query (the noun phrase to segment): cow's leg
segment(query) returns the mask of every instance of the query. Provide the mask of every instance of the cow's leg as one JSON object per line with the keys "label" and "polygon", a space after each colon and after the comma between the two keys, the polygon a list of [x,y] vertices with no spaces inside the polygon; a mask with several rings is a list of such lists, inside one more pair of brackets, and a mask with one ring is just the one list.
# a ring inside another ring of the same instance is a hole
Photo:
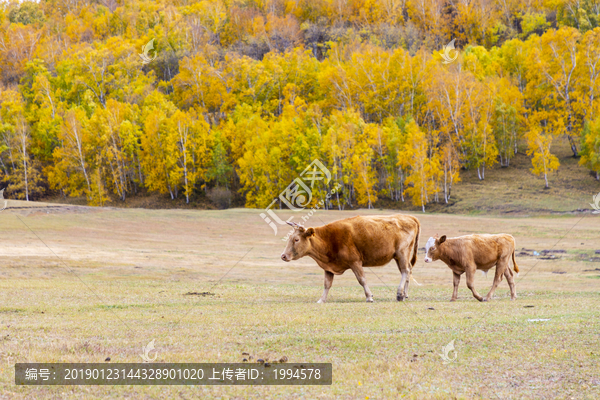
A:
{"label": "cow's leg", "polygon": [[404,298],[407,299],[408,299],[408,291],[410,279],[410,271],[407,276],[407,277],[404,288]]}
{"label": "cow's leg", "polygon": [[501,260],[497,262],[496,267],[495,275],[492,287],[487,295],[484,299],[484,301],[489,301],[492,297],[496,289],[500,282],[508,264],[505,260]]}
{"label": "cow's leg", "polygon": [[361,263],[357,263],[351,268],[355,275],[359,283],[363,286],[367,302],[373,302],[373,296],[368,286],[364,275],[364,271]]}
{"label": "cow's leg", "polygon": [[510,288],[511,296],[511,300],[515,300],[517,296],[516,291],[516,289],[512,272],[509,265],[505,270],[504,275],[506,278]]}
{"label": "cow's leg", "polygon": [[458,293],[458,290],[460,282],[460,274],[453,272],[453,282],[454,286],[453,293],[451,300],[452,301],[456,301]]}
{"label": "cow's leg", "polygon": [[402,301],[408,297],[407,292],[408,288],[409,272],[407,259],[403,253],[397,252],[395,259],[398,267],[401,273],[401,281],[397,290],[397,301]]}
{"label": "cow's leg", "polygon": [[317,303],[322,303],[326,302],[329,290],[331,288],[334,276],[334,274],[328,271],[324,271],[324,290],[321,297],[318,301]]}
{"label": "cow's leg", "polygon": [[[410,278],[412,274],[412,272],[411,272],[414,265],[411,263],[409,263],[407,262],[406,265],[408,269],[407,275],[404,288],[404,294],[405,299],[408,299],[408,291],[410,280]],[[409,259],[409,256],[408,251],[405,258],[407,260]]]}
{"label": "cow's leg", "polygon": [[466,268],[466,277],[467,287],[472,291],[473,295],[476,299],[480,301],[484,301],[482,296],[479,295],[474,286],[474,277],[476,270],[476,268],[477,267],[474,266]]}

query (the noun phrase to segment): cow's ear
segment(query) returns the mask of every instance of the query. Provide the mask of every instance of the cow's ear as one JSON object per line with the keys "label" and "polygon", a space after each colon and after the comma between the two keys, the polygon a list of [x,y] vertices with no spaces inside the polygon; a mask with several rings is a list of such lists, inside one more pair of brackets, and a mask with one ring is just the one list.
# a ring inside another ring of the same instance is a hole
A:
{"label": "cow's ear", "polygon": [[315,231],[314,228],[311,227],[307,229],[304,235],[304,237],[308,238],[309,237],[313,235],[314,235]]}
{"label": "cow's ear", "polygon": [[438,244],[440,244],[446,241],[446,235],[444,235],[440,237],[438,241]]}
{"label": "cow's ear", "polygon": [[300,233],[304,233],[305,232],[305,228],[303,226],[299,225],[297,225],[297,228]]}

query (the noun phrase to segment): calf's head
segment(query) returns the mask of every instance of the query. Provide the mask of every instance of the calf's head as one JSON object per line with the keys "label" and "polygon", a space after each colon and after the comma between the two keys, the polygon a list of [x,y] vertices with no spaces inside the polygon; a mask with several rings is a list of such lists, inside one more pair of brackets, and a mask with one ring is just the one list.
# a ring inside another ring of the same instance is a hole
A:
{"label": "calf's head", "polygon": [[426,249],[425,262],[427,263],[435,261],[439,259],[440,249],[440,245],[445,242],[446,236],[439,237],[439,239],[437,235],[434,237],[430,237],[426,245]]}
{"label": "calf's head", "polygon": [[288,222],[288,224],[294,227],[294,232],[290,236],[285,249],[281,256],[282,260],[287,262],[299,259],[307,255],[311,247],[311,243],[310,238],[314,235],[315,231],[312,227],[307,229],[295,223]]}

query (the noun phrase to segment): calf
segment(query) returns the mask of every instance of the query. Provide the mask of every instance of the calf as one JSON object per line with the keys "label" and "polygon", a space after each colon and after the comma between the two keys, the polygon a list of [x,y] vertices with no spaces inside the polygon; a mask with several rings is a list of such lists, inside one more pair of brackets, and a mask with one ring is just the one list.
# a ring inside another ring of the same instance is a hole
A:
{"label": "calf", "polygon": [[[474,297],[480,301],[490,301],[504,274],[509,285],[511,294],[511,301],[517,297],[514,283],[513,274],[509,266],[511,255],[515,273],[519,272],[515,259],[515,241],[512,235],[506,234],[488,235],[470,235],[446,239],[445,235],[441,237],[430,237],[426,245],[425,263],[441,260],[453,271],[454,279],[454,289],[451,301],[456,301],[461,275],[466,272],[467,286],[472,292]],[[474,276],[477,269],[486,272],[496,265],[494,281],[491,290],[484,299],[479,295],[474,287]]]}
{"label": "calf", "polygon": [[318,303],[325,302],[335,274],[340,275],[351,268],[359,283],[363,286],[367,302],[373,302],[373,296],[366,282],[363,267],[373,267],[384,266],[394,258],[401,273],[401,281],[397,291],[397,300],[401,301],[408,297],[409,276],[416,262],[420,225],[418,219],[412,216],[398,214],[389,216],[360,216],[336,221],[320,227],[305,228],[294,223],[288,223],[295,228],[281,256],[282,260],[287,262],[309,256],[324,270],[324,291]]}

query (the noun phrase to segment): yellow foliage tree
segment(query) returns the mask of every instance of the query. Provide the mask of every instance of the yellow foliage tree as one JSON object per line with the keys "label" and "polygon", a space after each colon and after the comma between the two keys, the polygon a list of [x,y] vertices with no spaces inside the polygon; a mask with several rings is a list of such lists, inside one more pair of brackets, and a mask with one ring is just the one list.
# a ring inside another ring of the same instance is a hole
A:
{"label": "yellow foliage tree", "polygon": [[370,209],[375,207],[373,205],[377,200],[377,192],[376,188],[377,180],[377,174],[375,170],[372,166],[373,150],[370,146],[377,134],[375,131],[380,129],[377,125],[371,124],[364,126],[360,136],[356,138],[356,144],[353,149],[352,162],[352,168],[354,173],[352,179],[353,185],[356,192],[357,203],[362,206],[366,206]]}
{"label": "yellow foliage tree", "polygon": [[64,116],[58,138],[61,145],[55,148],[53,154],[55,161],[54,167],[50,171],[48,176],[50,185],[56,189],[60,189],[70,196],[75,196],[85,195],[89,203],[94,203],[93,176],[100,162],[99,137],[90,128],[89,119],[82,108],[71,108]]}
{"label": "yellow foliage tree", "polygon": [[545,113],[536,113],[530,117],[529,130],[527,134],[528,145],[528,149],[527,153],[529,156],[533,155],[532,162],[533,167],[530,171],[539,176],[543,176],[545,181],[545,187],[549,189],[548,175],[557,169],[560,165],[558,158],[551,153],[550,150],[553,138],[551,134],[545,132],[547,127],[545,117]]}
{"label": "yellow foliage tree", "polygon": [[406,143],[402,152],[399,163],[403,163],[410,166],[410,171],[406,180],[407,184],[406,193],[411,196],[413,204],[421,207],[423,212],[425,212],[425,205],[431,201],[431,197],[436,191],[436,182],[442,173],[441,171],[439,157],[436,153],[432,158],[428,158],[427,143],[424,133],[413,119],[406,126],[407,138]]}

